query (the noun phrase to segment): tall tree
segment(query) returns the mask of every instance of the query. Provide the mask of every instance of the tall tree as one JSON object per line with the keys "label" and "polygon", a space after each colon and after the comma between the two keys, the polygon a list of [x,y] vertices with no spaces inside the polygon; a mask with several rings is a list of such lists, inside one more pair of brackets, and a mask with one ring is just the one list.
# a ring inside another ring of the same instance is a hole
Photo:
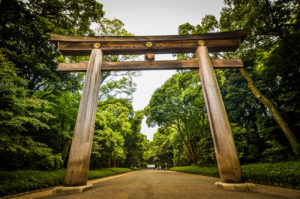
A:
{"label": "tall tree", "polygon": [[[269,111],[280,128],[284,133],[294,153],[298,156],[300,147],[297,135],[293,132],[299,132],[299,115],[300,84],[299,79],[300,75],[299,70],[300,62],[299,53],[300,49],[299,42],[300,28],[299,15],[300,5],[298,1],[291,0],[285,1],[265,1],[259,0],[243,1],[225,0],[226,7],[222,10],[220,22],[221,30],[232,30],[244,28],[249,30],[249,36],[242,48],[240,52],[244,54],[243,58],[246,63],[247,69],[251,71],[256,77],[254,81],[245,69],[239,70],[248,82],[249,87],[257,99],[266,106]],[[253,86],[255,82],[258,86]]]}
{"label": "tall tree", "polygon": [[91,167],[117,166],[136,167],[139,165],[145,164],[145,159],[144,157],[145,153],[148,149],[148,144],[144,135],[142,135],[140,131],[141,127],[141,122],[143,118],[143,112],[134,112],[132,105],[127,99],[121,99],[111,98],[107,100],[99,102],[97,111],[95,132],[92,152]]}
{"label": "tall tree", "polygon": [[[262,1],[258,0],[248,1],[233,1],[229,0],[225,2],[227,6],[223,8],[219,25],[214,17],[206,16],[202,21],[201,25],[193,26],[189,24],[184,24],[179,27],[179,34],[188,34],[205,33],[209,31],[214,31],[218,27],[222,31],[245,29],[249,29],[249,36],[242,45],[238,53],[229,53],[215,54],[215,56],[220,56],[230,58],[235,56],[242,57],[247,70],[241,68],[240,73],[247,80],[249,87],[254,95],[265,107],[265,112],[270,112],[272,116],[279,126],[289,142],[294,154],[299,154],[299,143],[297,134],[293,133],[299,131],[299,120],[294,118],[299,118],[299,84],[299,58],[298,54],[299,50],[298,42],[299,44],[299,3],[295,1]],[[256,76],[254,81],[246,70],[250,71]],[[282,119],[289,116],[290,120]],[[238,110],[234,109],[229,111],[235,112]],[[255,82],[258,86],[253,86]]]}
{"label": "tall tree", "polygon": [[20,77],[16,76],[17,70],[13,63],[6,59],[0,51],[0,133],[0,150],[1,168],[10,170],[23,168],[42,169],[54,169],[62,167],[62,160],[60,155],[54,155],[52,150],[47,145],[33,139],[32,139],[38,131],[46,131],[50,129],[49,121],[55,117],[48,111],[54,106],[46,100],[30,97],[26,94],[30,91],[26,87],[29,82]]}
{"label": "tall tree", "polygon": [[4,53],[10,61],[12,61],[19,70],[18,75],[28,80],[27,88],[33,91],[45,90],[56,93],[62,90],[71,89],[78,89],[80,85],[78,76],[73,74],[62,74],[57,72],[56,69],[59,54],[53,42],[50,41],[50,33],[81,35],[92,35],[95,33],[89,28],[92,22],[99,22],[103,14],[102,5],[94,0],[89,0],[85,1],[79,0],[72,1],[66,0],[42,1],[30,0],[26,1],[10,0],[4,0],[0,5],[0,45]]}
{"label": "tall tree", "polygon": [[190,72],[178,73],[165,82],[163,86],[155,91],[146,109],[147,123],[149,126],[156,124],[161,127],[175,127],[177,131],[180,135],[190,157],[194,164],[197,164],[199,160],[197,142],[201,139],[209,135],[208,126],[208,122],[206,116],[206,110],[199,80],[198,74],[192,71]]}

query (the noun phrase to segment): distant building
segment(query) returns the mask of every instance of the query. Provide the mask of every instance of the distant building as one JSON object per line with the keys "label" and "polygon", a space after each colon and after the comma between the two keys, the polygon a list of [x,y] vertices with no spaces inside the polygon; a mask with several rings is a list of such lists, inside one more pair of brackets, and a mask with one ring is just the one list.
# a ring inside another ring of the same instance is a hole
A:
{"label": "distant building", "polygon": [[153,164],[149,165],[151,164],[147,165],[147,169],[155,169],[155,165]]}

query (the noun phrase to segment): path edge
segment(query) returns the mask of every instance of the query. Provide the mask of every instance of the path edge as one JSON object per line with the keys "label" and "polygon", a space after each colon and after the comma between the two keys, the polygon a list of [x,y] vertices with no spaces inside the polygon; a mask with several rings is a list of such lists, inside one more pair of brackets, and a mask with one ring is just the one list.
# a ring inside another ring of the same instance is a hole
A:
{"label": "path edge", "polygon": [[[13,195],[9,195],[1,197],[0,198],[1,199],[19,198],[25,198],[25,196],[29,195],[40,194],[43,192],[52,192],[48,195],[51,195],[54,189],[58,187],[62,187],[64,185],[59,185],[55,186],[39,189],[34,190],[25,192],[18,193]],[[87,185],[92,184],[103,181],[109,180],[115,178],[120,177],[124,175],[128,175],[133,173],[141,171],[142,170],[137,170],[139,171],[131,171],[124,173],[117,174],[104,177],[96,178],[88,180]]]}

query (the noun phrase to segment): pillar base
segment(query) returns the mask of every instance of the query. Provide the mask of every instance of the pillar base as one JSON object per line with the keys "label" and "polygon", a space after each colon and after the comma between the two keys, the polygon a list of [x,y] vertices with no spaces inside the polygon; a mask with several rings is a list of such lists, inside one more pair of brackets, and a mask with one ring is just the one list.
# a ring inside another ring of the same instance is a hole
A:
{"label": "pillar base", "polygon": [[226,190],[232,191],[243,192],[257,192],[256,189],[256,185],[252,183],[227,183],[217,182],[216,181],[215,186],[221,187]]}
{"label": "pillar base", "polygon": [[62,186],[64,187],[58,187],[54,188],[52,195],[53,193],[53,195],[64,194],[75,193],[79,193],[90,189],[94,186],[92,185],[87,185],[83,186],[79,186],[67,187]]}

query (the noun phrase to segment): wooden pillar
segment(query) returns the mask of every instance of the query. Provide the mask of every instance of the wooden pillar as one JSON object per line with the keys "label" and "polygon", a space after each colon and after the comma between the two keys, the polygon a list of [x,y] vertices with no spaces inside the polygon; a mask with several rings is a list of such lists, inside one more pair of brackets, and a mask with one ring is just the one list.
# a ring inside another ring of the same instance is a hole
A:
{"label": "wooden pillar", "polygon": [[216,78],[214,73],[212,64],[209,56],[207,46],[200,46],[197,48],[196,55],[198,60],[199,68],[199,74],[201,82],[206,105],[210,127],[214,144],[215,152],[219,170],[220,178],[221,182],[234,183],[241,182],[241,168],[233,138],[230,126],[222,98]]}
{"label": "wooden pillar", "polygon": [[87,184],[88,174],[89,170],[92,145],[96,115],[101,77],[102,50],[98,49],[93,49],[90,58],[85,81],[76,122],[70,153],[67,168],[64,184],[64,186],[82,186]]}

